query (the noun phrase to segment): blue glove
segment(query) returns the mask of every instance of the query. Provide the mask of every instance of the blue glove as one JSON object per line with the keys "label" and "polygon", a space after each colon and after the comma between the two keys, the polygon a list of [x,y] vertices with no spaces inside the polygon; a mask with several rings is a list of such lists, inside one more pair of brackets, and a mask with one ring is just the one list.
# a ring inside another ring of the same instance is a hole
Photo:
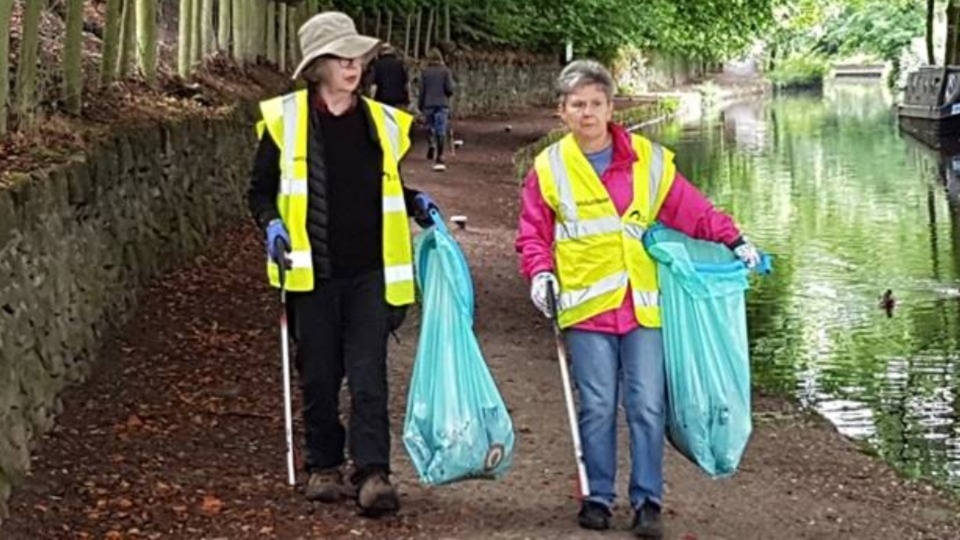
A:
{"label": "blue glove", "polygon": [[427,228],[433,225],[433,220],[430,214],[430,210],[436,210],[439,214],[439,209],[436,203],[428,194],[422,192],[414,197],[415,208],[413,216],[418,225],[422,228]]}
{"label": "blue glove", "polygon": [[285,267],[289,267],[289,261],[284,257],[284,253],[277,253],[276,248],[277,240],[280,239],[283,243],[283,252],[290,251],[291,243],[289,235],[281,219],[277,218],[270,221],[267,227],[266,249],[268,257],[275,262],[279,264],[282,257]]}

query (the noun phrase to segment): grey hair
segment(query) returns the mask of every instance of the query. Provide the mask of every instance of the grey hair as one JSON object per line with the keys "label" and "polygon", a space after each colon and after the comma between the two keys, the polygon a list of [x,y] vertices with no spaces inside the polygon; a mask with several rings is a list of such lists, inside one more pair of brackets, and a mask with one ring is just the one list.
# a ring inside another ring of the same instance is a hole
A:
{"label": "grey hair", "polygon": [[328,76],[322,58],[317,58],[305,67],[300,76],[308,83],[312,85],[323,83]]}
{"label": "grey hair", "polygon": [[614,79],[608,70],[600,63],[594,60],[575,60],[567,65],[560,74],[557,80],[557,87],[560,102],[563,103],[567,96],[583,86],[593,84],[599,85],[610,100],[613,98],[615,87]]}

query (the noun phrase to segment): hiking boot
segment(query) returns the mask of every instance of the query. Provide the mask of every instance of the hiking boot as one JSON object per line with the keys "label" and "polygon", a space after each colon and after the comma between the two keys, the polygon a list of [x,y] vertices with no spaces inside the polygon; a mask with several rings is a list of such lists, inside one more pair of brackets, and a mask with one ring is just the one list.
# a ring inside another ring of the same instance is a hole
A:
{"label": "hiking boot", "polygon": [[378,517],[383,515],[397,512],[399,508],[399,497],[394,487],[390,484],[386,473],[379,472],[370,475],[361,482],[357,494],[357,503],[360,508],[360,514],[369,517]]}
{"label": "hiking boot", "polygon": [[433,170],[436,171],[444,171],[446,170],[446,166],[442,159],[438,158],[433,166]]}
{"label": "hiking boot", "polygon": [[339,468],[330,468],[332,469],[317,470],[311,472],[304,490],[305,497],[309,500],[327,503],[333,503],[337,502],[342,498],[344,486],[343,481],[342,474]]}
{"label": "hiking boot", "polygon": [[434,160],[435,149],[432,145],[428,148],[427,155],[427,160]]}
{"label": "hiking boot", "polygon": [[585,501],[582,505],[578,517],[579,526],[585,529],[596,530],[605,530],[610,528],[611,510],[603,504],[593,501]]}
{"label": "hiking boot", "polygon": [[651,503],[646,502],[636,511],[632,529],[637,537],[645,539],[661,539],[663,536],[663,527],[660,508]]}

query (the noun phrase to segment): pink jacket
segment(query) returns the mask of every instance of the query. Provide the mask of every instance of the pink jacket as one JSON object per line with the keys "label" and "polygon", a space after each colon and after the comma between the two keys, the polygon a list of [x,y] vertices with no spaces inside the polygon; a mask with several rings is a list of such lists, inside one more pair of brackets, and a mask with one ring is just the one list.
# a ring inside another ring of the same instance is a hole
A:
{"label": "pink jacket", "polygon": [[[715,209],[707,199],[678,172],[661,208],[658,219],[663,224],[695,238],[724,243],[729,246],[735,246],[742,242],[740,232],[729,216]],[[553,272],[554,213],[542,198],[536,171],[532,169],[525,179],[522,191],[521,210],[515,247],[519,254],[522,274],[529,280],[538,273],[546,271]],[[610,130],[614,140],[612,162],[601,178],[618,212],[622,215],[632,202],[633,192],[632,164],[638,159],[630,141],[630,134],[621,126],[611,123]],[[632,295],[629,290],[620,308],[602,313],[575,326],[576,329],[623,335],[640,326],[635,316]]]}

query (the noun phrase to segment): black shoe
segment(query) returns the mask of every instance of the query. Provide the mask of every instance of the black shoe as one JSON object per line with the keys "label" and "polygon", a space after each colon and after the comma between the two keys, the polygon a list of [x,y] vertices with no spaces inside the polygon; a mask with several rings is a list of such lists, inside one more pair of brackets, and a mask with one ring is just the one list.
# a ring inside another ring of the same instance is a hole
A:
{"label": "black shoe", "polygon": [[585,501],[582,505],[578,517],[579,526],[585,529],[596,530],[605,530],[610,528],[611,511],[604,505],[600,503],[592,501]]}
{"label": "black shoe", "polygon": [[434,159],[435,149],[432,145],[428,149],[427,156],[427,160],[432,160]]}
{"label": "black shoe", "polygon": [[636,511],[632,529],[637,537],[647,539],[661,539],[663,536],[663,527],[660,508],[651,503],[646,502]]}

